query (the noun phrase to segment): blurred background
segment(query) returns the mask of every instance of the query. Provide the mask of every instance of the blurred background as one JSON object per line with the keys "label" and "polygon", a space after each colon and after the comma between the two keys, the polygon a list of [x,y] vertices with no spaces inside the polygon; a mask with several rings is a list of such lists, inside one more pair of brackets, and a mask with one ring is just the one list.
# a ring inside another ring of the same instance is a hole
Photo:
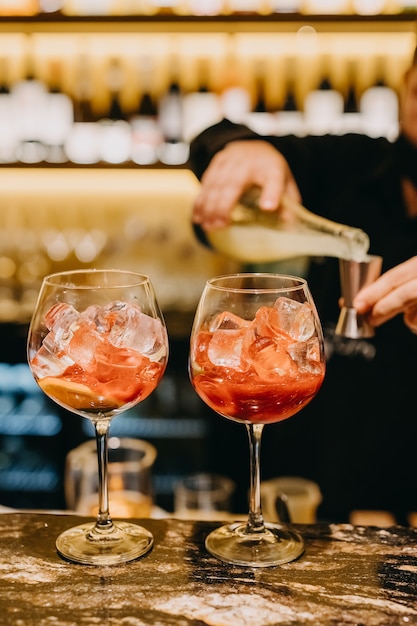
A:
{"label": "blurred background", "polygon": [[411,59],[416,41],[417,2],[394,0],[0,0],[0,503],[15,508],[65,509],[63,475],[66,452],[94,435],[89,421],[65,414],[39,391],[26,365],[26,333],[42,276],[57,270],[89,267],[120,267],[150,274],[167,322],[171,345],[170,361],[163,382],[149,399],[112,422],[111,435],[147,439],[159,452],[153,469],[156,504],[166,510],[173,510],[173,486],[180,476],[205,469],[210,455],[211,416],[192,389],[187,374],[188,339],[195,307],[207,277],[239,269],[237,264],[202,247],[194,238],[189,215],[199,185],[187,168],[189,142],[196,133],[223,117],[248,124],[261,134],[360,133],[393,139],[398,131],[398,98],[401,76]]}

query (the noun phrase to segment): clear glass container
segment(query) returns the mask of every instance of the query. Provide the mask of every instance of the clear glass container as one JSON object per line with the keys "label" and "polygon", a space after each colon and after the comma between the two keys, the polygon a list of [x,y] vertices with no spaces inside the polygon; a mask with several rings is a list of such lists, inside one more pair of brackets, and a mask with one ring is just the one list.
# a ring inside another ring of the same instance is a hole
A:
{"label": "clear glass container", "polygon": [[230,223],[227,227],[206,233],[211,245],[220,252],[241,262],[248,263],[272,262],[294,257],[307,256],[324,256],[355,260],[360,260],[365,257],[369,247],[369,236],[360,229],[337,223],[313,213],[285,195],[280,206],[275,212],[260,211],[258,203],[260,190],[254,187],[242,196],[240,202],[233,210]]}

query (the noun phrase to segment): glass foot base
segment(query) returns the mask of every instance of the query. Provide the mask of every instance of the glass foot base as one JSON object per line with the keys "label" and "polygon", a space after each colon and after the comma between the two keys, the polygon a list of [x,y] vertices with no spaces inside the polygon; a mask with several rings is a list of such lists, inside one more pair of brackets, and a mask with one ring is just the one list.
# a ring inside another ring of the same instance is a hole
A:
{"label": "glass foot base", "polygon": [[56,541],[56,547],[59,554],[64,558],[73,562],[90,565],[111,565],[128,562],[144,555],[152,548],[154,540],[153,535],[145,528],[133,523],[119,521],[104,533],[94,532],[96,524],[89,522],[69,529],[60,534]]}
{"label": "glass foot base", "polygon": [[246,524],[235,523],[217,528],[206,537],[205,546],[209,553],[223,561],[232,564],[253,567],[266,567],[278,565],[292,561],[299,557],[304,551],[304,540],[298,532],[284,525],[266,523],[264,532],[248,532]]}

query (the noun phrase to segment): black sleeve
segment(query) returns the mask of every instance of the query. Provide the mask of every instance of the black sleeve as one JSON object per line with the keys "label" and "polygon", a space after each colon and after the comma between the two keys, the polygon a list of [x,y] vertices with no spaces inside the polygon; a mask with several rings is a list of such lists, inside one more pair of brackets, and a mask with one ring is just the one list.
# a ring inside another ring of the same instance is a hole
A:
{"label": "black sleeve", "polygon": [[233,123],[226,119],[206,129],[191,142],[190,149],[189,167],[200,180],[214,155],[232,141],[257,140],[267,141],[284,155],[297,181],[302,185],[317,186],[317,175],[323,172],[337,173],[341,167],[349,166],[352,171],[361,171],[376,154],[380,150],[385,150],[388,143],[386,139],[382,138],[376,140],[367,136],[358,134],[307,136],[301,137],[291,135],[285,136],[266,136],[260,135],[243,125]]}
{"label": "black sleeve", "polygon": [[214,155],[226,146],[231,141],[258,139],[262,138],[245,126],[232,123],[229,120],[225,119],[217,124],[210,127],[204,131],[191,142],[190,148],[189,167],[200,180]]}

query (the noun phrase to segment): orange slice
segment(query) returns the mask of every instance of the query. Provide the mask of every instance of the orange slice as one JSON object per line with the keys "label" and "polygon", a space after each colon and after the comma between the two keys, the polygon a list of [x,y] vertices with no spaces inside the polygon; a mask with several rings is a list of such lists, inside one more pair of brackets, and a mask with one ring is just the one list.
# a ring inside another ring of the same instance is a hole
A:
{"label": "orange slice", "polygon": [[46,377],[37,382],[46,395],[60,403],[75,410],[82,410],[88,412],[106,412],[111,411],[120,407],[121,403],[114,398],[97,395],[88,387],[82,384],[69,381],[64,379],[51,377]]}

